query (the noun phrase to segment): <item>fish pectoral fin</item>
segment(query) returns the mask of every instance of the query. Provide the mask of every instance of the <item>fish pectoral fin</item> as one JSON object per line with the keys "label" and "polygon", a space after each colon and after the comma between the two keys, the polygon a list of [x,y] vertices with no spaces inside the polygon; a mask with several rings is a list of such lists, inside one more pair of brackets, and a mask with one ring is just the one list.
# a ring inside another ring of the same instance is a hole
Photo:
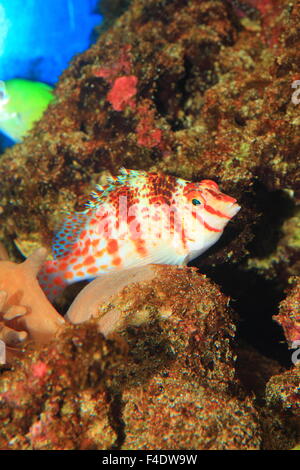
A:
{"label": "fish pectoral fin", "polygon": [[178,265],[182,265],[185,259],[186,255],[181,254],[177,253],[175,249],[171,246],[166,244],[158,247],[154,247],[144,256],[136,256],[130,257],[130,261],[126,263],[126,268],[136,267],[149,264],[161,264]]}

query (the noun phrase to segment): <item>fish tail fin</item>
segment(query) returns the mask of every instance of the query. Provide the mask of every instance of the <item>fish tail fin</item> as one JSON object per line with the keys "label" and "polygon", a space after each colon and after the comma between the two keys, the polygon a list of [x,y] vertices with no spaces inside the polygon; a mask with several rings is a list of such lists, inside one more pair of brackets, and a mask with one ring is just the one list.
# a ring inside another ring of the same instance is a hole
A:
{"label": "fish tail fin", "polygon": [[38,275],[38,280],[40,285],[48,299],[52,301],[60,295],[66,287],[68,283],[65,278],[63,272],[60,268],[58,260],[47,260],[43,265]]}

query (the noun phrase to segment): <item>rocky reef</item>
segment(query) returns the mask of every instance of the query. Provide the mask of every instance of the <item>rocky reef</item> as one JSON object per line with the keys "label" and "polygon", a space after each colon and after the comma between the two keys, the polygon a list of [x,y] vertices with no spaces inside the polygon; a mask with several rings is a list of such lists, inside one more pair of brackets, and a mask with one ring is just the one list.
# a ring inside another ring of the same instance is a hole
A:
{"label": "rocky reef", "polygon": [[[287,448],[293,445],[297,436],[295,423],[280,412],[256,402],[246,390],[236,374],[236,351],[234,347],[235,330],[233,313],[228,306],[228,298],[219,291],[218,287],[194,269],[166,266],[153,266],[151,276],[128,282],[126,287],[111,296],[106,303],[102,303],[95,317],[77,326],[67,326],[57,337],[41,349],[27,343],[22,352],[22,357],[15,360],[13,367],[2,375],[0,386],[0,413],[2,425],[0,433],[0,447],[15,449],[114,449],[258,449],[266,443],[267,448]],[[111,311],[117,311],[122,320],[106,340],[97,330],[97,323]],[[274,435],[272,431],[273,421],[280,430]]]}
{"label": "rocky reef", "polygon": [[[217,181],[223,191],[237,198],[242,208],[219,242],[190,267],[152,266],[137,278],[129,276],[123,286],[115,279],[108,297],[88,289],[69,307],[76,292],[71,290],[55,307],[61,315],[70,307],[68,315],[76,325],[67,323],[41,348],[31,335],[2,369],[0,377],[0,447],[8,449],[290,449],[299,442],[299,365],[292,364],[291,342],[299,338],[299,182],[300,124],[297,82],[300,78],[300,2],[296,0],[201,1],[167,0],[132,0],[126,10],[90,49],[74,58],[58,82],[55,101],[23,142],[6,151],[0,160],[0,237],[13,261],[17,262],[41,245],[49,248],[53,232],[63,210],[81,210],[94,185],[117,173],[120,167],[158,171],[195,181],[205,178]],[[0,325],[15,327],[4,308]],[[47,305],[55,319],[58,314],[54,307]],[[20,289],[27,289],[20,279]]]}

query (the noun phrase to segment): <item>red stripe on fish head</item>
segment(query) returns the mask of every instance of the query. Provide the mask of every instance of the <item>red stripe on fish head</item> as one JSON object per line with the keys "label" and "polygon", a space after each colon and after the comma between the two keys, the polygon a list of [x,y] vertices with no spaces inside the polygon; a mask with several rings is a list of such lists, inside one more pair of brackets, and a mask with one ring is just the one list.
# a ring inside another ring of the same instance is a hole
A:
{"label": "red stripe on fish head", "polygon": [[188,202],[194,205],[193,210],[194,217],[200,222],[201,220],[204,227],[210,231],[221,232],[230,219],[237,213],[240,208],[236,203],[236,199],[221,192],[217,184],[211,180],[203,180],[198,183],[188,183],[184,189],[184,193]]}

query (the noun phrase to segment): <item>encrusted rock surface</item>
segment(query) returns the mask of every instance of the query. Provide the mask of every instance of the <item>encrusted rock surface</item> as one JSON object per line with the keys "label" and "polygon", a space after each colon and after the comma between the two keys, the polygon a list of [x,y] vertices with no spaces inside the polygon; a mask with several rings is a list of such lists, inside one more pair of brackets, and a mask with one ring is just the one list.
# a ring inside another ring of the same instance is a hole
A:
{"label": "encrusted rock surface", "polygon": [[[288,410],[290,413],[298,418],[300,417],[300,392],[299,385],[300,373],[300,369],[299,364],[293,368],[279,375],[273,376],[268,383],[267,386],[266,394],[268,402],[274,405],[281,406],[286,410]],[[299,419],[298,424],[299,426]]]}
{"label": "encrusted rock surface", "polygon": [[[23,354],[0,378],[0,415],[1,419],[0,446],[6,449],[108,449],[112,448],[131,449],[236,449],[289,448],[296,443],[295,424],[287,420],[281,413],[255,403],[252,395],[239,380],[234,343],[234,316],[228,306],[228,298],[219,291],[218,287],[194,269],[168,266],[155,266],[156,277],[130,284],[99,307],[99,318],[116,308],[123,319],[119,334],[106,340],[97,330],[98,317],[79,325],[66,327],[62,333],[42,349],[29,344],[24,348]],[[284,431],[284,440],[281,432],[269,434],[275,421]],[[267,374],[262,371],[261,377]]]}
{"label": "encrusted rock surface", "polygon": [[289,279],[291,284],[288,294],[284,300],[280,304],[279,310],[279,314],[273,318],[283,327],[283,329],[287,340],[292,346],[294,341],[296,342],[296,346],[300,345],[300,276],[295,276]]}
{"label": "encrusted rock surface", "polygon": [[110,401],[108,391],[113,371],[123,359],[122,348],[113,345],[112,341],[105,340],[97,331],[94,325],[85,325],[78,327],[68,327],[59,338],[42,349],[35,350],[28,345],[21,358],[20,362],[16,361],[12,369],[3,373],[0,383],[0,418],[1,422],[0,449],[36,449],[44,450],[63,449],[100,449],[111,448],[118,437],[109,419]]}

